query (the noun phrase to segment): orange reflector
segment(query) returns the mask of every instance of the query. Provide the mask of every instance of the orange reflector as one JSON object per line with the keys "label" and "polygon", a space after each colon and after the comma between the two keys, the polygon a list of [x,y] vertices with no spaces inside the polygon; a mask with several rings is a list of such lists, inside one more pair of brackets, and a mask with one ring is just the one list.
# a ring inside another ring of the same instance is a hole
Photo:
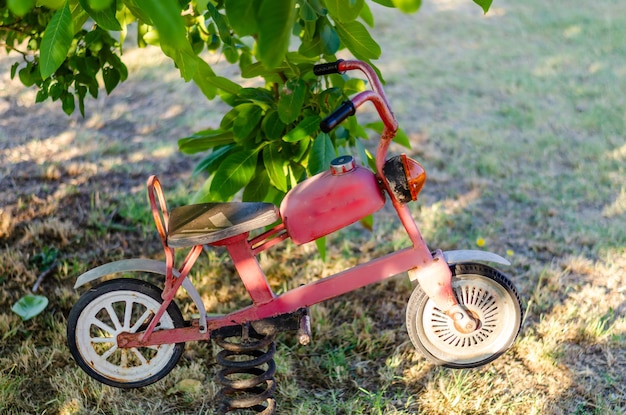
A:
{"label": "orange reflector", "polygon": [[402,154],[401,157],[405,172],[406,177],[409,185],[409,189],[411,194],[411,198],[413,201],[417,200],[418,195],[421,191],[425,183],[426,179],[426,174],[425,170],[422,165],[418,162],[414,160],[407,157],[406,154]]}

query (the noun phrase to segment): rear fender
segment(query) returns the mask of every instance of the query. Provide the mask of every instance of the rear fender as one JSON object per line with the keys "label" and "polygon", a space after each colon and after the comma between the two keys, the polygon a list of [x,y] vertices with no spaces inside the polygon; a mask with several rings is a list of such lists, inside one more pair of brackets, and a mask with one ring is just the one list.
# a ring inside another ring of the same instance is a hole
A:
{"label": "rear fender", "polygon": [[[77,278],[74,288],[77,288],[106,276],[118,273],[127,272],[147,272],[166,276],[166,264],[160,261],[148,259],[127,259],[104,264],[92,269],[84,273]],[[199,321],[201,322],[200,327],[201,331],[206,330],[206,309],[199,294],[187,276],[182,282],[182,286],[187,292],[199,311],[200,317]],[[179,270],[173,269],[173,276],[177,278],[180,276]]]}

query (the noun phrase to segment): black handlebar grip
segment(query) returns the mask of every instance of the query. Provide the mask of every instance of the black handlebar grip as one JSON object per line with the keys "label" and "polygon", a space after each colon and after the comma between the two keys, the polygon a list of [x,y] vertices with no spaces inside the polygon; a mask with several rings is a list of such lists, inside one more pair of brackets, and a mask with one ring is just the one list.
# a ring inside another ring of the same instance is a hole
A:
{"label": "black handlebar grip", "polygon": [[318,76],[333,74],[339,73],[339,64],[344,61],[340,59],[335,62],[319,64],[314,65],[313,70],[314,74]]}
{"label": "black handlebar grip", "polygon": [[325,133],[329,132],[348,117],[355,114],[355,108],[353,103],[349,100],[342,103],[336,110],[320,122],[320,129]]}

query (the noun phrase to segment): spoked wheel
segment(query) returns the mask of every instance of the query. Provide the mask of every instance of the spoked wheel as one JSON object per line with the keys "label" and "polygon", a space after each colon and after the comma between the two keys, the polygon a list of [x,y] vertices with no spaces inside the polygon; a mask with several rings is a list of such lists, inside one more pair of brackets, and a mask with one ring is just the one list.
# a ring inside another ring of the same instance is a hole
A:
{"label": "spoked wheel", "polygon": [[488,266],[474,263],[452,265],[452,286],[458,302],[478,321],[477,329],[470,333],[463,333],[456,328],[452,319],[443,313],[423,291],[419,285],[415,288],[408,303],[406,320],[409,336],[414,346],[429,360],[437,364],[452,368],[469,368],[481,366],[497,358],[510,347],[518,335],[521,325],[523,312],[521,302],[513,284],[504,274]]}
{"label": "spoked wheel", "polygon": [[[133,279],[117,279],[104,282],[82,295],[69,314],[67,332],[69,348],[78,365],[89,375],[100,382],[114,387],[127,388],[143,387],[159,380],[169,373],[176,365],[184,350],[184,343],[166,344],[141,348],[120,348],[117,344],[117,335],[122,332],[136,333],[145,330],[162,303],[160,289],[144,281]],[[184,320],[178,307],[173,301],[168,307],[157,326],[156,330],[184,327]]]}

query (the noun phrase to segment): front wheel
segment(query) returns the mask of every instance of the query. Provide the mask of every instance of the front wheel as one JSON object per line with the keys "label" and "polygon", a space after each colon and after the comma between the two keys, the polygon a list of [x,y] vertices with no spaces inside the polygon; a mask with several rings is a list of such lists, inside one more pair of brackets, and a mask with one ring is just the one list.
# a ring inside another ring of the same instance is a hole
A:
{"label": "front wheel", "polygon": [[520,299],[513,284],[506,276],[495,269],[482,264],[472,263],[450,265],[452,276],[452,287],[458,301],[478,322],[478,327],[474,332],[464,333],[457,330],[452,319],[442,312],[424,292],[419,285],[414,289],[408,304],[406,318],[407,329],[413,345],[429,360],[439,365],[452,368],[469,368],[481,366],[492,361],[502,354],[512,345],[518,334],[521,327],[523,311]]}
{"label": "front wheel", "polygon": [[[161,290],[149,283],[134,279],[115,279],[103,283],[91,289],[80,297],[68,316],[67,335],[69,349],[78,365],[90,376],[102,383],[119,388],[134,388],[146,386],[159,380],[169,373],[176,365],[184,350],[184,343],[168,344],[138,348],[120,348],[117,344],[117,335],[122,332],[136,333],[145,330],[162,303]],[[157,325],[156,330],[179,328],[184,326],[183,316],[176,304],[172,302]]]}

